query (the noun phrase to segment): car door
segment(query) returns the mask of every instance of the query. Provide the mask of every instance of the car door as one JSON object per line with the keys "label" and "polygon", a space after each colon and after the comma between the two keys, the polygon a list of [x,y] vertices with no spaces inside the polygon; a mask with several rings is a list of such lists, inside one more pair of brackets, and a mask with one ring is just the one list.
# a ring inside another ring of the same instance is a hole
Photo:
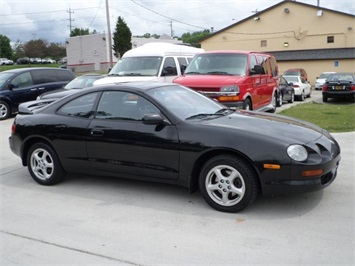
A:
{"label": "car door", "polygon": [[12,104],[13,111],[17,110],[19,104],[25,102],[33,100],[35,100],[37,96],[36,91],[34,88],[34,82],[31,73],[27,71],[17,75],[10,80],[7,86],[9,88],[8,91],[7,95],[10,100],[11,100]]}
{"label": "car door", "polygon": [[89,125],[89,135],[86,141],[86,145],[90,163],[92,167],[103,172],[129,177],[142,178],[178,179],[179,149],[178,135],[175,126],[169,125],[148,125],[141,122],[145,113],[159,113],[159,110],[151,103],[143,97],[133,93],[120,91],[106,91],[103,94],[98,105],[95,117]]}

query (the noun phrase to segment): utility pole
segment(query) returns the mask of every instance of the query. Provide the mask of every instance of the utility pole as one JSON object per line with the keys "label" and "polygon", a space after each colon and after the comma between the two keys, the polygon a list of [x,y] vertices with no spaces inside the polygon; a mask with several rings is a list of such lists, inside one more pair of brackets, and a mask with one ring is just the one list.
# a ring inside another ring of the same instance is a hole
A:
{"label": "utility pole", "polygon": [[171,37],[173,40],[174,35],[173,37],[174,33],[173,31],[173,27],[172,20],[169,25],[170,25],[171,31]]}
{"label": "utility pole", "polygon": [[74,21],[74,19],[72,19],[71,14],[75,13],[74,12],[74,10],[73,12],[69,6],[69,10],[67,10],[67,13],[69,13],[69,20],[68,18],[69,22],[70,33],[69,35],[70,37],[72,30],[72,21]]}
{"label": "utility pole", "polygon": [[110,23],[109,8],[108,0],[106,0],[106,15],[107,23],[108,41],[108,50],[109,54],[110,68],[114,67],[113,66],[112,48],[112,44],[111,29]]}

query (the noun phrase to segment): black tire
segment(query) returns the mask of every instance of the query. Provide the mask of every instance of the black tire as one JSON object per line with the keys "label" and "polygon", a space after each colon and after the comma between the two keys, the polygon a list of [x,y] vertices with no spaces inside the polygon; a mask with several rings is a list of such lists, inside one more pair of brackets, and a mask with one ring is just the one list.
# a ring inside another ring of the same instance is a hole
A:
{"label": "black tire", "polygon": [[291,98],[292,99],[288,100],[288,103],[293,103],[294,101],[295,96],[294,93],[292,93]]}
{"label": "black tire", "polygon": [[328,100],[329,99],[325,96],[323,96],[323,102],[327,102]]}
{"label": "black tire", "polygon": [[244,100],[243,105],[243,109],[246,110],[253,110],[251,102],[249,98],[248,98]]}
{"label": "black tire", "polygon": [[0,120],[4,120],[8,118],[11,114],[11,110],[8,104],[4,101],[0,101]]}
{"label": "black tire", "polygon": [[27,157],[27,161],[28,169],[33,179],[38,183],[42,185],[52,185],[56,184],[60,182],[65,178],[66,174],[65,170],[64,170],[56,153],[51,147],[44,143],[37,143],[30,147]]}
{"label": "black tire", "polygon": [[277,101],[277,105],[275,106],[280,107],[281,107],[283,103],[283,96],[281,92],[280,95]]}
{"label": "black tire", "polygon": [[305,99],[305,96],[304,91],[300,93],[302,94],[299,96],[299,100],[302,101],[306,100]]}
{"label": "black tire", "polygon": [[202,195],[206,202],[213,208],[219,211],[232,213],[240,211],[252,204],[256,198],[259,192],[259,188],[256,174],[255,172],[248,162],[241,158],[228,155],[219,155],[207,161],[200,172],[199,181],[199,188]]}

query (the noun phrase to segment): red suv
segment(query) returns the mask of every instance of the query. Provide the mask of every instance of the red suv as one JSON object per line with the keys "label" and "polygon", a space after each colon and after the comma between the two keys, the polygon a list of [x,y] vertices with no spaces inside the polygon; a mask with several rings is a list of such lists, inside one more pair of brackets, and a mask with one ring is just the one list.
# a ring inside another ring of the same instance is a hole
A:
{"label": "red suv", "polygon": [[272,55],[261,53],[246,51],[227,50],[225,51],[212,51],[201,53],[195,56],[186,69],[183,75],[172,81],[200,92],[210,97],[215,99],[228,107],[235,107],[250,110],[266,111],[275,112],[276,108],[276,100],[278,92],[278,69],[276,60]]}

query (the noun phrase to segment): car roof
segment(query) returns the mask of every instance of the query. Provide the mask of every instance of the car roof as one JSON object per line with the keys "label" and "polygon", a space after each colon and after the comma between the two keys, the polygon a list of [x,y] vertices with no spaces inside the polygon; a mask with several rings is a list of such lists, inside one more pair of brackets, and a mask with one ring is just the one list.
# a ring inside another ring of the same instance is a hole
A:
{"label": "car roof", "polygon": [[138,91],[146,91],[153,88],[164,87],[170,86],[173,87],[180,86],[179,84],[171,83],[158,82],[154,81],[149,82],[145,81],[136,81],[132,82],[120,82],[95,86],[91,88],[91,90],[100,89],[105,90],[110,89],[108,90],[121,89],[132,89]]}
{"label": "car roof", "polygon": [[215,53],[222,54],[253,54],[258,54],[269,55],[269,54],[261,52],[248,51],[244,50],[216,50],[212,51],[208,51],[201,53],[200,54],[200,55],[207,54],[217,54]]}
{"label": "car roof", "polygon": [[65,69],[56,68],[44,67],[29,67],[27,68],[22,68],[12,69],[4,71],[2,72],[7,73],[19,73],[28,71],[33,70],[48,70],[53,69],[61,71],[69,71]]}

